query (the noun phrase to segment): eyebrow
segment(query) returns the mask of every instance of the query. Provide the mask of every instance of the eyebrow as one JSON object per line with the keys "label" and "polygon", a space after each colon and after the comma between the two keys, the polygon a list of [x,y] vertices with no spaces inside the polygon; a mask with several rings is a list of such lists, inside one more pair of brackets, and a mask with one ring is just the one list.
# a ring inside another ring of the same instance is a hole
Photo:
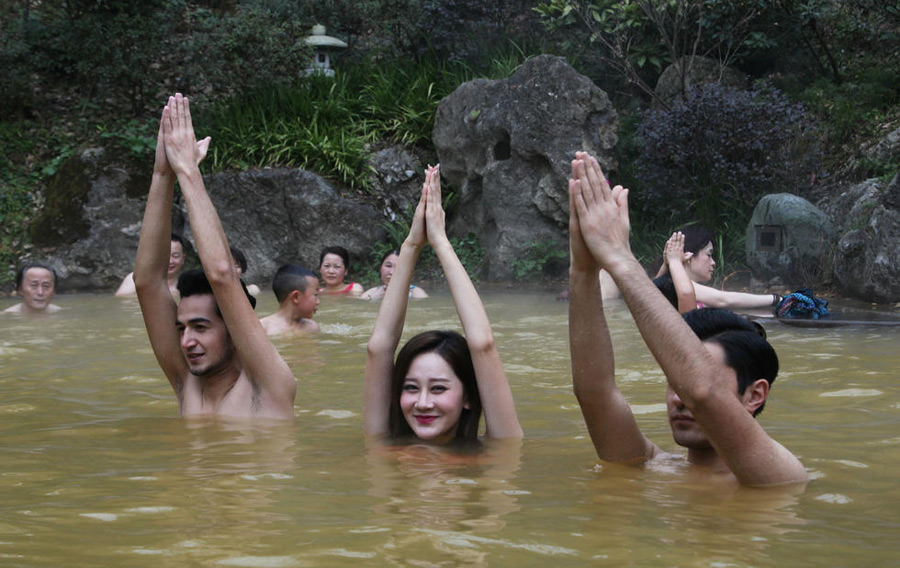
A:
{"label": "eyebrow", "polygon": [[[192,318],[188,320],[187,324],[206,323],[211,323],[212,320],[207,318],[197,317],[196,318]],[[176,325],[184,325],[184,323],[180,320],[176,319]]]}
{"label": "eyebrow", "polygon": [[410,381],[409,382],[415,381],[416,382],[420,381],[441,382],[452,382],[452,379],[448,377],[429,377],[422,379],[415,377],[405,377],[404,382]]}

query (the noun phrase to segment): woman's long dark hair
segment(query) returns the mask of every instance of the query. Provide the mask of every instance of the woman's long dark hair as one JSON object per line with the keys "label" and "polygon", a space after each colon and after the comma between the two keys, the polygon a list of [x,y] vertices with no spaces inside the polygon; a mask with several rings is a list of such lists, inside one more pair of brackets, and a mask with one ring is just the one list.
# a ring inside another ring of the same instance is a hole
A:
{"label": "woman's long dark hair", "polygon": [[453,331],[433,330],[417,335],[409,340],[398,353],[393,371],[391,387],[391,404],[389,416],[389,428],[391,437],[398,439],[415,435],[403,415],[400,405],[400,399],[406,376],[414,359],[420,355],[427,353],[435,353],[445,360],[462,383],[464,396],[470,407],[463,409],[457,427],[455,441],[477,440],[482,410],[472,358],[465,337]]}

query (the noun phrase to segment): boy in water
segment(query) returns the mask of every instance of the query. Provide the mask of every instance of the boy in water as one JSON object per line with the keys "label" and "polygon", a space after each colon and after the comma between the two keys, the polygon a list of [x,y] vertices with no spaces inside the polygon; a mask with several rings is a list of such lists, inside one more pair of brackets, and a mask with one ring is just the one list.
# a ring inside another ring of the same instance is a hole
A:
{"label": "boy in water", "polygon": [[[192,124],[188,100],[177,93],[162,111],[154,168],[137,254],[134,279],[145,324],[155,356],[176,394],[181,415],[217,415],[235,417],[292,419],[296,380],[288,366],[269,340],[253,310],[252,300],[238,276],[226,237],[215,209],[205,189],[199,166],[208,149],[209,137],[197,143]],[[179,278],[180,303],[176,305],[168,287],[166,275],[170,252],[171,216],[175,178],[180,184],[203,270],[187,273]]]}
{"label": "boy in water", "polygon": [[260,320],[261,324],[269,336],[288,333],[305,332],[319,332],[319,326],[311,319],[315,313],[319,303],[318,280],[314,273],[307,269],[296,265],[286,264],[278,269],[273,279],[272,287],[279,305],[278,311]]}

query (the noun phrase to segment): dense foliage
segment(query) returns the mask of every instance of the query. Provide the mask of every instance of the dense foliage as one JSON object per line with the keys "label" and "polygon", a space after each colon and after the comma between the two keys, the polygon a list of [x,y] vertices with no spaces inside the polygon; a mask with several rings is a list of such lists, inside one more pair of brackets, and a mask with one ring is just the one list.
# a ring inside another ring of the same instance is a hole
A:
{"label": "dense foliage", "polygon": [[813,134],[814,125],[801,105],[790,102],[781,92],[766,88],[749,91],[711,84],[689,90],[685,100],[669,108],[647,112],[636,132],[642,151],[635,166],[642,191],[635,195],[634,205],[639,206],[648,219],[672,216],[677,219],[695,219],[709,227],[719,226],[723,220],[740,221],[749,217],[746,205],[754,203],[764,194],[808,186],[816,171],[819,152]]}
{"label": "dense foliage", "polygon": [[[30,249],[24,228],[43,205],[43,184],[67,156],[86,144],[102,143],[143,161],[151,158],[159,106],[167,95],[179,89],[198,101],[198,129],[217,140],[208,166],[219,169],[282,165],[309,168],[353,188],[366,189],[368,151],[386,140],[429,149],[434,112],[440,99],[470,77],[506,77],[530,54],[560,53],[609,93],[621,115],[618,180],[633,188],[635,248],[649,256],[675,225],[701,220],[726,237],[727,250],[737,250],[743,229],[738,213],[747,214],[760,193],[783,187],[803,188],[814,172],[861,177],[896,173],[897,163],[877,163],[861,155],[860,147],[900,121],[900,5],[879,0],[498,0],[154,0],[15,0],[0,4],[0,143],[0,279],[8,279],[13,262]],[[656,100],[666,110],[646,115],[660,71],[685,55],[705,55],[781,90],[689,93],[683,107]],[[316,22],[350,46],[333,60],[339,71],[334,81],[303,78],[311,52],[303,40]],[[524,276],[559,259],[541,243],[532,243],[532,254],[516,269]],[[809,134],[813,127],[825,156],[817,168]],[[805,103],[805,117],[795,103]],[[857,157],[853,169],[843,165]]]}

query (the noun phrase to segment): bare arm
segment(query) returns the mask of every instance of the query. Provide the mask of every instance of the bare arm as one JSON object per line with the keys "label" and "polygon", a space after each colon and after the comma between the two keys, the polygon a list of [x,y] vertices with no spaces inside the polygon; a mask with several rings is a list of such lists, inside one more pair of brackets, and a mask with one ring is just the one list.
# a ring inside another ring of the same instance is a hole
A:
{"label": "bare arm", "polygon": [[409,235],[401,246],[398,263],[391,278],[391,286],[387,286],[368,344],[364,377],[364,430],[367,435],[378,436],[385,436],[389,434],[389,417],[391,402],[391,377],[393,372],[395,352],[400,340],[405,320],[409,297],[408,290],[417,261],[425,242],[425,187],[416,208]]}
{"label": "bare arm", "polygon": [[676,231],[667,241],[664,253],[665,263],[671,276],[676,293],[678,304],[677,308],[679,313],[685,313],[697,308],[697,304],[693,284],[683,264],[685,260],[684,245],[684,234]]}
{"label": "bare arm", "polygon": [[[627,402],[615,384],[613,347],[604,315],[598,276],[599,267],[584,243],[573,202],[573,195],[579,191],[580,180],[572,179],[570,183],[570,278],[569,333],[573,386],[592,441],[601,460],[623,462],[642,462],[658,453],[659,449],[642,434]],[[583,173],[584,162],[576,159],[573,163],[573,177]]]}
{"label": "bare arm", "polygon": [[434,167],[431,177],[426,179],[426,228],[428,240],[435,252],[446,276],[453,300],[463,328],[475,371],[486,424],[486,436],[493,438],[523,437],[523,432],[517,418],[514,400],[494,339],[488,317],[478,294],[446,235],[444,215],[441,202],[440,171]]}
{"label": "bare arm", "polygon": [[598,262],[609,271],[616,281],[646,343],[665,373],[670,386],[680,397],[703,430],[718,453],[741,483],[759,485],[806,480],[805,471],[797,458],[767,435],[736,395],[736,383],[733,370],[716,360],[676,312],[668,308],[668,303],[651,282],[631,252],[628,240],[629,226],[627,204],[627,191],[618,187],[612,190],[588,176],[575,197],[575,203],[585,242]]}
{"label": "bare arm", "polygon": [[179,94],[171,98],[163,116],[167,157],[178,178],[196,240],[199,257],[230,335],[250,379],[284,412],[293,415],[293,404],[296,392],[296,381],[290,369],[268,338],[242,288],[221,222],[206,191],[200,171],[188,100]]}
{"label": "bare arm", "polygon": [[694,287],[697,300],[706,306],[723,308],[735,310],[740,309],[772,308],[777,300],[776,296],[772,294],[754,294],[739,292],[721,290],[698,283],[694,283]]}
{"label": "bare arm", "polygon": [[[181,350],[179,334],[176,327],[176,304],[169,290],[167,279],[167,269],[169,260],[171,232],[171,216],[175,176],[166,158],[163,124],[161,120],[158,136],[154,167],[138,245],[133,281],[153,351],[160,366],[173,388],[181,407],[183,383],[189,372],[188,367]],[[206,147],[201,148],[201,155],[205,153]]]}

